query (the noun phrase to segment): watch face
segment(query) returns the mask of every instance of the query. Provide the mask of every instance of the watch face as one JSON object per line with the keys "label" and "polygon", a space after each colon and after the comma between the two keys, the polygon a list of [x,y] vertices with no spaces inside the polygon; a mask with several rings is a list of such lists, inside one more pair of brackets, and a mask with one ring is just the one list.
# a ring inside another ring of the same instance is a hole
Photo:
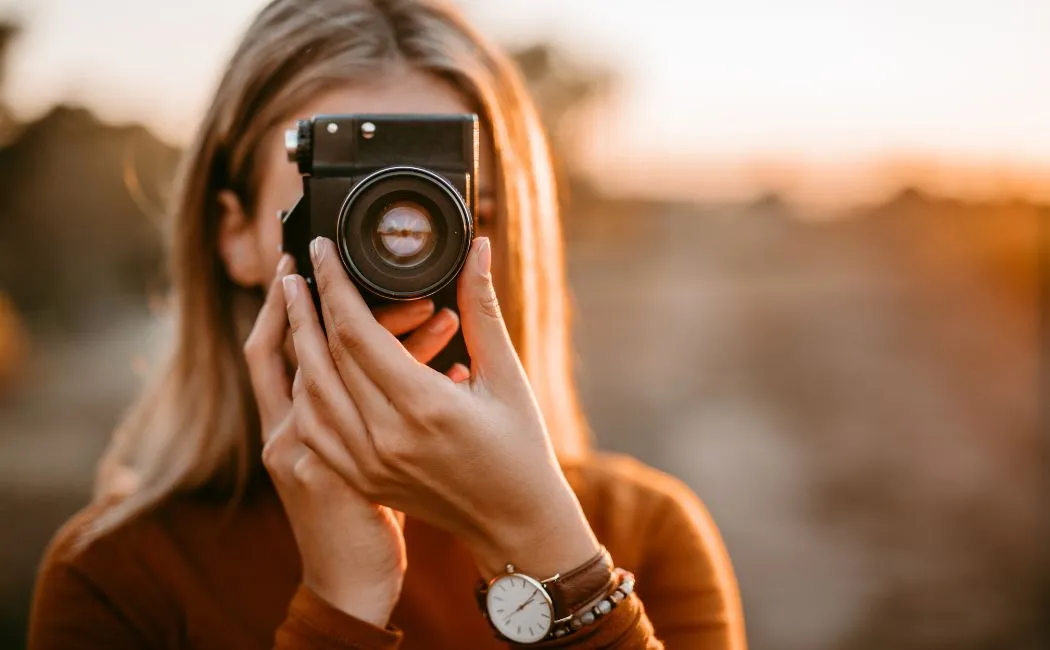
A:
{"label": "watch face", "polygon": [[548,594],[539,582],[530,577],[519,574],[511,574],[498,578],[490,587],[485,598],[489,618],[499,632],[512,641],[519,643],[531,643],[543,639],[550,631],[552,624],[553,605]]}

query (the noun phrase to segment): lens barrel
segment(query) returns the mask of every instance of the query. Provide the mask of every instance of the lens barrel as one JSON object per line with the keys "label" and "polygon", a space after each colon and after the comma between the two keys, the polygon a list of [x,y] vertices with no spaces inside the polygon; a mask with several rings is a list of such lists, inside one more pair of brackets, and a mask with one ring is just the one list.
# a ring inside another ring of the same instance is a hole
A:
{"label": "lens barrel", "polygon": [[430,170],[407,166],[395,166],[379,170],[366,177],[352,189],[342,205],[336,227],[336,243],[346,270],[357,283],[378,296],[393,300],[410,300],[428,296],[442,289],[459,273],[465,261],[473,235],[473,222],[469,209],[456,189],[446,178]]}

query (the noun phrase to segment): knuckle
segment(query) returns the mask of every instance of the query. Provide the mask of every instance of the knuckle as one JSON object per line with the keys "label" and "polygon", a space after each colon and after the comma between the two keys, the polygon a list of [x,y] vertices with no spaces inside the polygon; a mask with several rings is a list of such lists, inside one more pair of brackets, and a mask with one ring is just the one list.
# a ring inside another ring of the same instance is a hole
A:
{"label": "knuckle", "polygon": [[283,462],[284,458],[281,445],[278,438],[269,442],[263,446],[262,455],[262,462],[268,473],[275,479],[279,481],[283,478],[283,474],[284,466]]}
{"label": "knuckle", "polygon": [[482,313],[491,318],[496,319],[501,319],[501,309],[495,292],[489,289],[480,296],[479,303]]}
{"label": "knuckle", "polygon": [[326,397],[326,392],[323,385],[313,373],[304,373],[301,380],[303,393],[310,399],[317,402],[324,402]]}
{"label": "knuckle", "polygon": [[313,455],[320,455],[320,450],[324,450],[328,445],[329,441],[325,437],[335,434],[316,426],[300,428],[297,436],[298,442],[311,451]]}
{"label": "knuckle", "polygon": [[404,436],[388,436],[377,438],[375,444],[377,460],[381,462],[385,474],[393,468],[400,468],[413,463],[415,459],[414,450],[415,446],[409,443]]}
{"label": "knuckle", "polygon": [[340,341],[338,336],[329,336],[327,341],[329,353],[334,365],[337,367],[342,367],[347,360],[348,353],[342,342]]}
{"label": "knuckle", "polygon": [[294,338],[300,330],[302,323],[298,316],[293,316],[290,312],[289,317],[289,334]]}
{"label": "knuckle", "polygon": [[363,344],[360,338],[348,324],[346,321],[333,318],[334,341],[332,344],[344,348],[338,353],[349,353],[351,355],[360,350]]}
{"label": "knuckle", "polygon": [[250,363],[260,359],[264,352],[264,345],[258,330],[253,328],[242,347],[242,352],[246,360]]}
{"label": "knuckle", "polygon": [[273,443],[268,443],[263,446],[262,453],[262,461],[264,466],[269,471],[274,471],[276,461],[274,447]]}
{"label": "knuckle", "polygon": [[314,427],[308,425],[304,426],[303,418],[297,411],[296,418],[297,428],[295,434],[298,441],[309,449],[315,449],[318,441],[318,435]]}
{"label": "knuckle", "polygon": [[315,453],[304,453],[296,462],[292,470],[292,475],[295,482],[302,487],[313,492],[328,492],[330,488],[334,487],[340,479]]}
{"label": "knuckle", "polygon": [[430,396],[426,396],[418,398],[408,410],[412,418],[417,424],[421,424],[426,428],[439,428],[448,423],[449,417],[449,408],[440,400]]}
{"label": "knuckle", "polygon": [[305,454],[295,462],[292,471],[292,476],[296,483],[305,487],[311,487],[316,481],[317,468],[310,461],[311,455]]}

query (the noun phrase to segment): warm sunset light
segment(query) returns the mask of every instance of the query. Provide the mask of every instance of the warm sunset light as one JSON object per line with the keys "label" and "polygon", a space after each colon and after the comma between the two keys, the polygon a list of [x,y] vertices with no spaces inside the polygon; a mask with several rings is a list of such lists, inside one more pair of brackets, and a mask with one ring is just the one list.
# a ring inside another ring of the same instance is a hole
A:
{"label": "warm sunset light", "polygon": [[733,650],[965,650],[1050,648],[1050,519],[1046,515],[1050,366],[1050,0],[0,0],[0,521],[0,649],[91,650],[172,645],[263,650],[316,647],[433,650],[505,646]]}
{"label": "warm sunset light", "polygon": [[[726,3],[709,0],[653,0],[644,4],[586,0],[507,0],[497,3],[462,0],[461,5],[486,33],[511,46],[551,40],[585,65],[611,70],[618,78],[613,91],[590,111],[578,134],[577,153],[598,181],[617,191],[632,193],[668,192],[685,197],[733,197],[769,185],[815,203],[862,200],[900,182],[927,182],[939,191],[977,196],[1017,193],[1046,199],[1050,192],[1050,87],[1040,81],[1050,78],[1050,4],[1025,0],[890,0],[882,2],[815,0],[788,3],[766,0]],[[260,0],[188,1],[76,0],[5,0],[0,8],[25,24],[25,32],[12,53],[7,98],[17,115],[34,115],[58,100],[78,100],[111,121],[143,121],[171,142],[187,140],[232,45]]]}

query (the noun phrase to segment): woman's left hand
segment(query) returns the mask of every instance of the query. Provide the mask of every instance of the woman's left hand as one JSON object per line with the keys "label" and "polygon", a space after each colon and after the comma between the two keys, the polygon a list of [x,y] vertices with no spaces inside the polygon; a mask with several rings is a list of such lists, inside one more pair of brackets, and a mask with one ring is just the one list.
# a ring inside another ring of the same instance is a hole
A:
{"label": "woman's left hand", "polygon": [[332,241],[319,237],[310,247],[328,338],[322,331],[308,293],[301,290],[287,306],[296,349],[311,349],[314,353],[299,356],[305,397],[331,426],[299,432],[303,442],[370,500],[396,509],[453,533],[471,549],[480,570],[487,577],[500,573],[508,562],[533,575],[544,576],[573,569],[594,555],[599,546],[559,466],[537,404],[502,319],[490,276],[491,252],[487,238],[476,239],[457,283],[461,325],[472,363],[468,378],[463,367],[446,376],[415,360],[402,344],[377,322],[345,272]]}

